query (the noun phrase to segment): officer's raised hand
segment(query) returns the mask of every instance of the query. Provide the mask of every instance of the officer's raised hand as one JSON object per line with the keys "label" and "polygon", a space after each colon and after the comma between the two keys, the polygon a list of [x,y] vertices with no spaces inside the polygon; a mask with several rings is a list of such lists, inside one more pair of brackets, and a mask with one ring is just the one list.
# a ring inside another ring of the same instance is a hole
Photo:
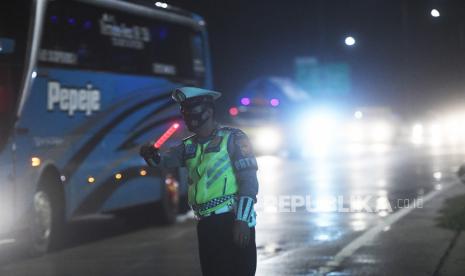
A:
{"label": "officer's raised hand", "polygon": [[250,238],[250,233],[251,235],[250,229],[247,222],[240,220],[235,220],[233,228],[233,239],[235,244],[241,248],[245,248],[249,244]]}
{"label": "officer's raised hand", "polygon": [[148,165],[153,167],[157,166],[158,163],[159,165],[160,159],[160,155],[157,148],[156,148],[151,144],[149,143],[142,146],[141,146],[139,154],[140,154],[140,156],[144,158]]}

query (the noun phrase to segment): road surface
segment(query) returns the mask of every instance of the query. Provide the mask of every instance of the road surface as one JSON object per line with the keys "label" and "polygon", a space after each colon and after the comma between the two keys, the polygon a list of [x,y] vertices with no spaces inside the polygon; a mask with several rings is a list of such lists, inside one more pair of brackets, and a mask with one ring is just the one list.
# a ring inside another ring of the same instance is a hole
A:
{"label": "road surface", "polygon": [[[415,208],[421,208],[430,200],[452,185],[455,180],[454,170],[464,159],[465,147],[456,148],[420,147],[376,145],[354,148],[344,153],[313,156],[303,159],[289,159],[284,157],[268,156],[259,157],[259,172],[260,190],[257,231],[258,263],[257,275],[315,275],[319,274],[338,275],[381,274],[383,266],[382,240],[377,239],[380,232],[392,231],[391,226]],[[73,223],[70,245],[61,251],[35,258],[26,257],[20,244],[9,241],[0,242],[0,275],[200,275],[195,228],[195,222],[189,214],[179,218],[179,222],[173,226],[151,226],[130,228],[121,220],[113,218],[95,219]]]}

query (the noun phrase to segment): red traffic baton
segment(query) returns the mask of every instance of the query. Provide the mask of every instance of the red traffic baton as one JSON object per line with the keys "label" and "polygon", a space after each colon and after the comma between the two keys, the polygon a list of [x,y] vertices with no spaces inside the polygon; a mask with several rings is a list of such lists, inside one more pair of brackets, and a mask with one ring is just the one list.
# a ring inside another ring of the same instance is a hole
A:
{"label": "red traffic baton", "polygon": [[171,125],[169,129],[153,144],[154,148],[159,149],[178,129],[180,125],[178,124],[180,123],[173,123],[175,124]]}

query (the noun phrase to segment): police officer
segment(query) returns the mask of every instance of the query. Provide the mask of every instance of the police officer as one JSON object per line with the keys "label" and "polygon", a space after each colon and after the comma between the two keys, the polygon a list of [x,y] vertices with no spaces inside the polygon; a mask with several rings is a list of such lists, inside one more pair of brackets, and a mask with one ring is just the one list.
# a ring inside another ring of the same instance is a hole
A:
{"label": "police officer", "polygon": [[258,191],[257,170],[257,163],[247,136],[239,129],[220,126],[214,119],[215,108],[214,101],[222,95],[218,92],[192,87],[185,87],[174,90],[172,97],[180,106],[182,115],[187,128],[195,134],[187,138],[178,146],[172,148],[165,153],[159,153],[151,144],[141,147],[140,154],[150,166],[161,166],[167,168],[173,168],[183,166],[188,168],[188,201],[198,219],[197,230],[200,260],[203,274],[217,276],[231,275],[246,276],[255,274],[256,266],[256,254],[255,233],[256,215],[254,209],[254,205]]}

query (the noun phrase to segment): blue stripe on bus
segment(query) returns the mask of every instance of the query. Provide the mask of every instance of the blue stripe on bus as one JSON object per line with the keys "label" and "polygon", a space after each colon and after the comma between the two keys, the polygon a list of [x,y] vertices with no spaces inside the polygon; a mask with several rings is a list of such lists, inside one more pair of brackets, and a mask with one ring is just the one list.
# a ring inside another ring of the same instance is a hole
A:
{"label": "blue stripe on bus", "polygon": [[[109,198],[111,197],[114,192],[132,180],[140,177],[140,167],[132,167],[122,171],[121,170],[121,174],[125,176],[119,181],[117,183],[112,175],[111,175],[102,181],[100,185],[96,187],[96,189],[83,200],[75,210],[73,215],[76,216],[89,214],[98,212]],[[162,176],[160,170],[156,168],[147,168],[147,180],[154,177],[158,178]]]}
{"label": "blue stripe on bus", "polygon": [[141,102],[127,109],[120,114],[114,119],[107,124],[102,128],[94,135],[79,149],[76,152],[73,156],[65,166],[63,171],[69,180],[79,167],[82,162],[90,155],[99,142],[101,142],[106,135],[121,122],[136,111],[141,108],[145,106],[158,101],[164,99],[170,95],[169,93],[160,95]]}

